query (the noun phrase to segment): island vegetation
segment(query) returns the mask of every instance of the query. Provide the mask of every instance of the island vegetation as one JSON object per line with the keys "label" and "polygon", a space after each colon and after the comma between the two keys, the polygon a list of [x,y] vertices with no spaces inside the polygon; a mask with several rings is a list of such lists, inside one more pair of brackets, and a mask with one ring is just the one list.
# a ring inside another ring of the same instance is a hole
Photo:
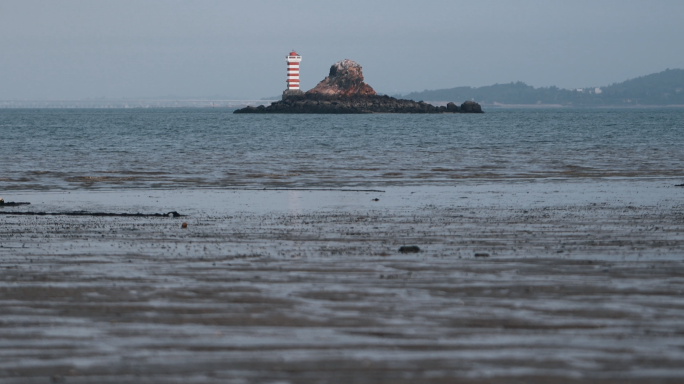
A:
{"label": "island vegetation", "polygon": [[596,87],[572,89],[562,89],[554,86],[536,88],[521,82],[516,82],[479,87],[469,87],[465,86],[447,89],[431,90],[410,93],[399,97],[406,99],[436,102],[450,100],[471,100],[483,105],[547,105],[593,107],[603,107],[616,106],[623,107],[646,106],[667,106],[671,105],[684,106],[684,69],[668,69],[661,72],[644,76],[603,87]]}

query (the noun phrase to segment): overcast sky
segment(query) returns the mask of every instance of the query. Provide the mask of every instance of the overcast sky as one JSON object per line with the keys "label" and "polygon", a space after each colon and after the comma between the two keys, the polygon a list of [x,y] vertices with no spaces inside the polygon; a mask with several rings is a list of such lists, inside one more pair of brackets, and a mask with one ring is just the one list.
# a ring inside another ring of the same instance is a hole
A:
{"label": "overcast sky", "polygon": [[332,63],[347,58],[362,64],[366,81],[379,92],[394,94],[467,85],[476,86],[522,81],[535,86],[581,87],[606,85],[670,68],[684,68],[684,0],[484,0],[474,1],[358,0],[328,1],[321,0],[255,1],[200,0],[186,1],[164,0],[0,0],[0,99],[57,99],[158,97],[162,96],[197,97],[260,98],[280,95],[285,88],[286,68],[284,56],[293,48],[304,57],[301,66],[302,89],[308,90],[325,77]]}

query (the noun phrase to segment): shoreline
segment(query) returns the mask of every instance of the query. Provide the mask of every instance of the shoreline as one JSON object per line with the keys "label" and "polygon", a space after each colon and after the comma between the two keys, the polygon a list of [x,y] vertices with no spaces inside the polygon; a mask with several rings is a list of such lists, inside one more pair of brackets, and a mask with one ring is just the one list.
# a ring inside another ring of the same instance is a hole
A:
{"label": "shoreline", "polygon": [[321,187],[306,187],[306,184],[276,182],[255,184],[249,184],[234,187],[215,185],[209,183],[198,185],[187,185],[181,184],[173,187],[169,185],[159,186],[150,186],[146,185],[134,186],[130,185],[118,186],[114,183],[105,184],[101,187],[93,185],[87,186],[35,185],[29,188],[11,185],[3,187],[3,196],[20,196],[24,194],[43,193],[128,193],[141,193],[145,191],[251,191],[300,191],[323,192],[383,192],[387,189],[406,188],[454,188],[485,184],[560,183],[594,183],[620,181],[630,182],[649,181],[661,181],[676,186],[684,182],[684,176],[680,174],[648,176],[644,175],[634,176],[629,172],[624,172],[625,175],[605,176],[570,176],[506,177],[494,176],[487,178],[476,177],[448,178],[432,180],[428,179],[400,179],[395,181],[390,179],[362,182],[352,181],[337,183],[311,183],[325,185]]}

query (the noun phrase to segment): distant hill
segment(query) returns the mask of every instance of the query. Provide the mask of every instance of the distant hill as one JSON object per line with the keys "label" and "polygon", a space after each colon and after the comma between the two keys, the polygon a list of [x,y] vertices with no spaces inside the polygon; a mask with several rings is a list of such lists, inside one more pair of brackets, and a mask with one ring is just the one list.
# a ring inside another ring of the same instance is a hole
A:
{"label": "distant hill", "polygon": [[470,87],[458,87],[454,88],[410,93],[400,97],[417,101],[458,101],[473,100],[481,104],[527,104],[538,104],[572,106],[635,106],[684,105],[684,69],[667,69],[665,71],[606,86],[571,90],[558,88],[554,86],[535,88],[522,82],[503,84],[498,84],[476,88]]}

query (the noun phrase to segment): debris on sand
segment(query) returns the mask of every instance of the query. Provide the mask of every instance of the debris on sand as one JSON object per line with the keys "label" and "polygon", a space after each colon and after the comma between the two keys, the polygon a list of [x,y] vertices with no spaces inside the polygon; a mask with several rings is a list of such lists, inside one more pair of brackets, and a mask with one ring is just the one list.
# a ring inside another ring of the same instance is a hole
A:
{"label": "debris on sand", "polygon": [[29,211],[25,212],[4,212],[0,211],[0,215],[29,215],[42,216],[80,216],[103,217],[176,217],[180,217],[184,216],[175,211],[169,212],[164,214],[160,213],[149,214],[137,213],[119,213],[97,212],[78,211],[68,212],[33,212]]}
{"label": "debris on sand", "polygon": [[181,226],[181,228],[186,229],[187,227],[187,223],[185,222],[183,222]]}
{"label": "debris on sand", "polygon": [[417,246],[401,246],[398,251],[401,253],[416,253],[420,252],[420,248]]}
{"label": "debris on sand", "polygon": [[684,187],[684,183],[682,184],[675,185],[675,187]]}
{"label": "debris on sand", "polygon": [[488,257],[491,256],[487,253],[475,253],[474,256],[477,257]]}
{"label": "debris on sand", "polygon": [[3,198],[0,198],[0,206],[13,206],[26,205],[30,205],[30,203],[28,202],[5,202]]}

